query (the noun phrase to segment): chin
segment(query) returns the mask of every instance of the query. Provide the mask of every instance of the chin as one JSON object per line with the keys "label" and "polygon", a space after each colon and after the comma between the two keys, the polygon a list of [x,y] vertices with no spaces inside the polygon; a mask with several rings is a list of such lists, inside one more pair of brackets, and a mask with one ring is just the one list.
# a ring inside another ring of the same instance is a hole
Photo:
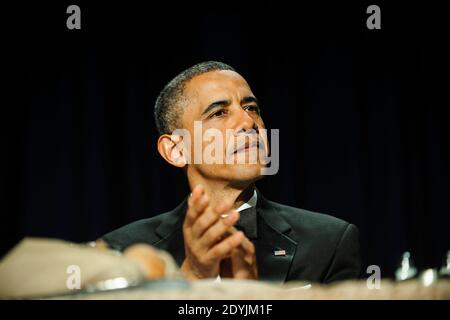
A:
{"label": "chin", "polygon": [[229,173],[229,177],[227,178],[232,178],[229,180],[240,181],[256,181],[262,178],[261,172],[262,170],[262,166],[258,164],[248,165],[250,164],[241,164],[237,165],[233,165]]}
{"label": "chin", "polygon": [[263,177],[261,174],[263,166],[259,164],[235,164],[231,165],[225,165],[213,166],[209,165],[198,168],[198,172],[204,177],[215,180],[219,179],[223,181],[229,181],[234,183],[232,184],[239,184],[246,185],[261,179]]}

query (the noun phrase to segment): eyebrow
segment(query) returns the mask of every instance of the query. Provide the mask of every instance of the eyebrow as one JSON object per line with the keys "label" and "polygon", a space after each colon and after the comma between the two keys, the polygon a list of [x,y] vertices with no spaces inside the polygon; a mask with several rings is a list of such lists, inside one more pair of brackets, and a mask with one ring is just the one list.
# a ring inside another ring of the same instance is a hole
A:
{"label": "eyebrow", "polygon": [[222,107],[228,106],[231,102],[230,100],[221,100],[211,103],[201,114],[201,116],[208,113],[212,110],[217,108]]}
{"label": "eyebrow", "polygon": [[258,102],[256,98],[257,97],[251,96],[247,96],[243,98],[240,102],[241,106],[243,104],[252,102],[258,104]]}
{"label": "eyebrow", "polygon": [[[210,112],[210,111],[220,107],[225,107],[231,104],[231,101],[229,100],[219,100],[210,104],[201,114],[201,116],[202,116]],[[258,104],[256,97],[252,96],[247,96],[242,99],[241,98],[240,105],[252,102]]]}

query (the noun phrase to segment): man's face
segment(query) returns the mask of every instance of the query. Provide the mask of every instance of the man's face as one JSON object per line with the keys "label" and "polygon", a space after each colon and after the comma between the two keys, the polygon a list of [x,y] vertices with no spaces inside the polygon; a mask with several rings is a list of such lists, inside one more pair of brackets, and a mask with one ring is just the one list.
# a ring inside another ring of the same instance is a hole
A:
{"label": "man's face", "polygon": [[[188,102],[181,120],[183,127],[190,132],[191,137],[194,137],[194,121],[201,121],[201,128],[202,138],[207,130],[213,128],[223,136],[222,163],[191,163],[189,169],[196,171],[206,178],[211,178],[238,183],[246,183],[254,181],[260,177],[263,164],[259,161],[250,160],[250,154],[254,155],[263,150],[266,154],[268,146],[265,138],[263,143],[255,146],[254,142],[259,138],[258,131],[265,128],[256,99],[244,78],[235,72],[226,70],[208,72],[195,77],[186,84],[185,93]],[[215,143],[215,138],[208,141],[202,140],[202,150],[204,150]],[[191,148],[191,159],[194,159],[195,148]],[[249,132],[256,132],[256,135],[245,135]],[[237,158],[246,160],[237,164]],[[234,160],[230,164],[230,156]],[[214,151],[213,155],[218,156]]]}

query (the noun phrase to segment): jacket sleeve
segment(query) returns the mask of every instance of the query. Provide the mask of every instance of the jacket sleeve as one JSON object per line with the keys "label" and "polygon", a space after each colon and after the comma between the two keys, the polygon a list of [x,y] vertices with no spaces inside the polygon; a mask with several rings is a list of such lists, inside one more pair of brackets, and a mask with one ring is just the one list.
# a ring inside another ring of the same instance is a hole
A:
{"label": "jacket sleeve", "polygon": [[359,232],[356,226],[351,224],[348,224],[337,246],[331,263],[327,273],[323,281],[324,283],[328,283],[341,280],[355,279],[359,277],[361,265],[360,256],[359,236]]}

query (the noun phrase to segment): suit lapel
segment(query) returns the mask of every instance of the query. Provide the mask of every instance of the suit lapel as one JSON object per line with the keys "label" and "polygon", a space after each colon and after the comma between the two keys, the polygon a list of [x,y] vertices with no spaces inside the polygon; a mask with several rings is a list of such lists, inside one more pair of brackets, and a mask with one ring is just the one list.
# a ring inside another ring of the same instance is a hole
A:
{"label": "suit lapel", "polygon": [[284,282],[286,279],[297,248],[297,242],[287,236],[291,228],[289,224],[285,221],[280,213],[258,192],[258,201],[257,205],[258,219],[258,238],[254,242],[256,251],[258,270],[260,280],[278,282]]}
{"label": "suit lapel", "polygon": [[159,243],[154,245],[171,253],[172,256],[180,268],[185,258],[185,252],[183,235],[182,228],[181,224],[177,229],[166,238],[162,239]]}
{"label": "suit lapel", "polygon": [[187,198],[183,202],[169,213],[167,215],[159,226],[155,230],[155,232],[161,239],[152,245],[158,248],[168,251],[180,267],[185,257],[184,244],[183,234],[182,231],[182,227],[187,207]]}

